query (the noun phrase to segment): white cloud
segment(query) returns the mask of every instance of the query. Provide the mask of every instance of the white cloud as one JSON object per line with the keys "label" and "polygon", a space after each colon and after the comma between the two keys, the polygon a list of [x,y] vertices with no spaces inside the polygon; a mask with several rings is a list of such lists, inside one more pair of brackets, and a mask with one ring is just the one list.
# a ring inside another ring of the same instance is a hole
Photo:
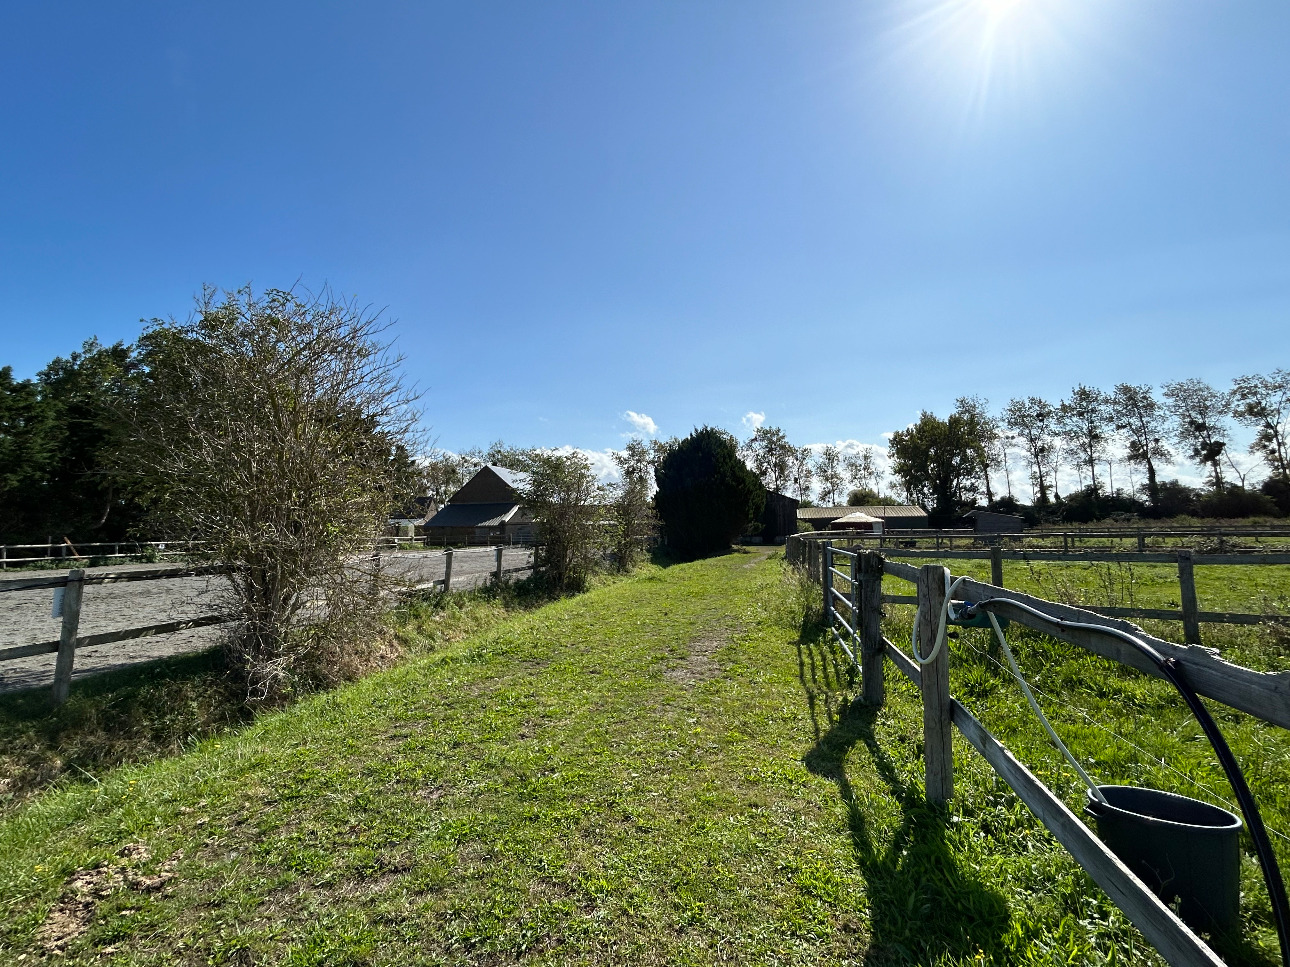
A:
{"label": "white cloud", "polygon": [[550,452],[563,455],[574,453],[580,454],[589,462],[592,471],[602,484],[617,483],[622,478],[617,465],[614,461],[614,456],[617,451],[610,449],[600,451],[568,445],[558,447],[550,448]]}
{"label": "white cloud", "polygon": [[744,427],[752,431],[754,431],[762,426],[766,418],[766,413],[750,411],[742,417],[741,422]]}
{"label": "white cloud", "polygon": [[629,410],[622,414],[623,419],[631,424],[635,433],[642,433],[653,437],[657,433],[658,427],[654,420],[647,415]]}

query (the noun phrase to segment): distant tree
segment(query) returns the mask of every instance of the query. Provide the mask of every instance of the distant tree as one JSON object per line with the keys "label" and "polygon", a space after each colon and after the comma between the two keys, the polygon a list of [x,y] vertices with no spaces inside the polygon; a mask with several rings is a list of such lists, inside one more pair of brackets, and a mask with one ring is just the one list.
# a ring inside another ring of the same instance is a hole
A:
{"label": "distant tree", "polygon": [[106,347],[92,337],[67,358],[57,357],[36,376],[42,397],[48,406],[53,423],[50,441],[52,458],[47,472],[44,500],[48,528],[56,532],[84,535],[81,539],[119,539],[139,523],[143,513],[129,486],[121,486],[108,471],[107,460],[117,447],[123,430],[119,418],[120,406],[136,392],[141,368],[132,348],[121,341]]}
{"label": "distant tree", "polygon": [[972,451],[978,460],[980,476],[988,503],[994,503],[994,498],[990,476],[991,471],[1002,464],[1001,431],[998,420],[988,412],[988,400],[974,395],[957,398],[955,412],[964,421],[966,433],[978,441]]}
{"label": "distant tree", "polygon": [[1072,392],[1069,399],[1062,401],[1057,410],[1057,425],[1060,435],[1071,451],[1078,455],[1079,463],[1089,470],[1089,485],[1095,494],[1100,492],[1096,472],[1097,463],[1105,457],[1110,439],[1109,433],[1112,423],[1111,397],[1098,389],[1080,384]]}
{"label": "distant tree", "polygon": [[742,447],[742,452],[751,469],[758,474],[767,490],[780,492],[788,485],[791,475],[794,450],[783,431],[777,427],[763,425],[756,428],[752,436]]}
{"label": "distant tree", "polygon": [[1270,477],[1263,482],[1260,491],[1272,500],[1282,515],[1290,515],[1290,481],[1277,477]]}
{"label": "distant tree", "polygon": [[[1065,455],[1062,438],[1059,436],[1054,438],[1049,453],[1049,478],[1052,484],[1054,503],[1060,503],[1062,499],[1059,489],[1059,482],[1062,459]],[[1079,472],[1082,474],[1082,466],[1077,464],[1081,468]]]}
{"label": "distant tree", "polygon": [[666,455],[680,445],[680,439],[674,436],[666,439],[654,439],[649,442],[649,448],[652,462],[652,466],[656,467],[663,460]]}
{"label": "distant tree", "polygon": [[136,390],[139,367],[132,348],[121,342],[106,347],[92,338],[68,357],[57,357],[32,380],[15,381],[9,368],[0,371],[0,540],[21,541],[45,540],[47,536],[68,537],[73,543],[123,539],[140,522],[142,511],[131,490],[107,473],[107,460],[116,447],[121,430],[117,414],[121,402]]}
{"label": "distant tree", "polygon": [[360,671],[385,635],[384,573],[367,564],[374,540],[383,533],[390,511],[404,503],[415,485],[416,413],[400,378],[400,359],[388,351],[379,314],[325,292],[317,298],[277,289],[256,294],[249,287],[220,296],[206,288],[187,323],[153,321],[141,337],[141,357],[146,369],[138,394],[124,409],[132,432],[117,456],[116,471],[145,490],[157,532],[201,540],[205,557],[228,567],[231,595],[225,610],[235,622],[229,642],[230,665],[242,679],[252,702],[288,696],[301,684],[332,681]]}
{"label": "distant tree", "polygon": [[790,478],[794,492],[800,504],[804,504],[810,501],[813,491],[814,480],[813,453],[809,447],[793,447]]}
{"label": "distant tree", "polygon": [[945,421],[924,410],[918,422],[911,427],[893,434],[889,448],[893,475],[899,479],[911,500],[929,506],[932,514],[943,519],[958,513],[960,509],[974,502],[978,493],[979,469],[981,465],[980,439],[962,415],[953,412]]}
{"label": "distant tree", "polygon": [[1166,442],[1168,434],[1168,414],[1155,396],[1151,386],[1122,383],[1116,386],[1111,398],[1111,406],[1116,428],[1125,434],[1127,460],[1132,464],[1143,464],[1147,471],[1146,495],[1153,513],[1160,514],[1160,499],[1155,462],[1172,460],[1173,455]]}
{"label": "distant tree", "polygon": [[998,441],[999,449],[998,453],[999,459],[999,465],[1005,476],[1005,480],[1007,499],[1015,501],[1011,480],[1011,470],[1009,458],[1010,451],[1016,444],[1018,439],[1017,434],[1006,431],[1001,426]]}
{"label": "distant tree", "polygon": [[585,456],[576,451],[562,453],[544,450],[514,451],[507,454],[527,476],[518,489],[521,502],[538,524],[543,542],[539,570],[554,588],[566,591],[581,591],[604,559],[606,536],[603,519],[609,496],[598,480]]}
{"label": "distant tree", "polygon": [[526,472],[534,451],[526,448],[510,446],[499,439],[493,442],[479,458],[476,451],[467,451],[471,458],[479,461],[479,466],[486,465],[498,466],[507,469]]}
{"label": "distant tree", "polygon": [[629,440],[623,450],[615,453],[613,459],[623,479],[638,479],[652,482],[653,468],[657,461],[657,451],[648,444],[637,438]]}
{"label": "distant tree", "polygon": [[819,482],[821,499],[828,506],[838,506],[840,495],[845,485],[845,477],[840,449],[831,445],[825,445],[815,459],[815,479]]}
{"label": "distant tree", "polygon": [[54,448],[53,439],[53,414],[41,397],[37,384],[32,380],[14,380],[11,366],[0,367],[0,542],[31,541],[43,522],[39,505]]}
{"label": "distant tree", "polygon": [[637,564],[653,542],[657,529],[657,518],[654,512],[651,497],[653,482],[653,459],[649,447],[639,440],[631,440],[623,451],[613,456],[620,473],[620,482],[611,489],[610,520],[611,525],[610,548],[614,560],[619,570],[628,571]]}
{"label": "distant tree", "polygon": [[1159,504],[1158,515],[1165,518],[1196,515],[1199,511],[1199,500],[1202,492],[1175,479],[1160,481],[1158,485]]}
{"label": "distant tree", "polygon": [[728,548],[748,524],[760,518],[765,503],[765,490],[759,478],[748,468],[740,457],[735,439],[725,431],[705,426],[695,431],[668,451],[655,469],[657,488],[655,505],[669,546],[683,557],[695,557]]}
{"label": "distant tree", "polygon": [[1057,429],[1055,408],[1044,399],[1033,397],[1011,400],[1003,412],[1004,423],[1015,432],[1017,441],[1021,444],[1031,463],[1031,476],[1036,492],[1035,505],[1041,508],[1046,506],[1050,500],[1048,485],[1048,468],[1054,452]]}
{"label": "distant tree", "polygon": [[469,480],[478,466],[469,456],[435,448],[424,455],[418,462],[418,488],[423,496],[429,496],[438,507],[445,505],[451,496]]}
{"label": "distant tree", "polygon": [[1259,375],[1243,376],[1236,379],[1231,393],[1232,415],[1240,423],[1255,430],[1255,437],[1249,449],[1265,458],[1273,477],[1285,482],[1290,482],[1290,448],[1286,439],[1290,434],[1290,371],[1279,368],[1267,376]]}
{"label": "distant tree", "polygon": [[872,491],[875,495],[879,494],[882,474],[877,461],[876,450],[873,446],[861,445],[856,452],[847,455],[843,461],[847,477],[847,483],[853,488]]}
{"label": "distant tree", "polygon": [[1218,493],[1224,489],[1221,461],[1228,442],[1229,434],[1226,419],[1231,406],[1230,395],[1215,389],[1203,380],[1193,378],[1165,384],[1163,392],[1168,410],[1173,420],[1174,437],[1180,445],[1186,448],[1191,460],[1210,470],[1213,489]]}
{"label": "distant tree", "polygon": [[868,488],[854,488],[848,493],[847,506],[892,506],[900,504],[898,500],[878,494],[875,490]]}
{"label": "distant tree", "polygon": [[1280,512],[1273,498],[1258,491],[1248,490],[1241,486],[1234,485],[1229,482],[1221,492],[1215,491],[1202,495],[1198,502],[1198,511],[1201,516],[1224,519],[1235,519],[1258,516],[1276,516]]}

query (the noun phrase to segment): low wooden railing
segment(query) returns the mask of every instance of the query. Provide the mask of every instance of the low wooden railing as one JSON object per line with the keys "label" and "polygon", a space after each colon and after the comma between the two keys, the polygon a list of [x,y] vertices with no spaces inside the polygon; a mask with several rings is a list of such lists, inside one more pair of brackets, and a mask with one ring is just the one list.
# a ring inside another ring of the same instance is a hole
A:
{"label": "low wooden railing", "polygon": [[[216,566],[186,567],[171,566],[124,571],[91,571],[78,567],[65,575],[34,575],[0,580],[0,593],[48,589],[61,593],[61,599],[56,599],[54,616],[62,619],[59,639],[0,647],[0,662],[53,653],[57,653],[52,694],[55,706],[68,699],[76,650],[222,624],[238,620],[227,614],[211,614],[131,628],[84,635],[79,634],[82,599],[86,586],[142,581],[170,580],[228,573],[226,568]],[[450,548],[442,553],[445,560],[445,577],[402,587],[399,591],[452,590],[453,561],[457,552]],[[533,569],[533,561],[517,567],[503,567],[505,546],[493,547],[494,563],[488,578],[499,583],[509,575]],[[373,566],[380,570],[380,548],[373,552]],[[488,548],[471,549],[484,552]]]}

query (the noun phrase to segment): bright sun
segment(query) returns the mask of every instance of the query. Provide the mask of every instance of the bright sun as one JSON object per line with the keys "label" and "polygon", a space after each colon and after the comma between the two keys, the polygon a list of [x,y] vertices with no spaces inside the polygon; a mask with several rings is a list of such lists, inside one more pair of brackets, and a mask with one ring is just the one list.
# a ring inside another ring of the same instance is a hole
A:
{"label": "bright sun", "polygon": [[974,124],[995,105],[1024,103],[1040,110],[1048,79],[1058,75],[1069,78],[1072,57],[1082,37],[1089,35],[1088,20],[1112,0],[902,0],[896,7],[903,13],[895,33],[899,50],[916,56],[921,66],[914,76],[930,95],[947,96],[962,104],[964,125]]}
{"label": "bright sun", "polygon": [[1017,7],[1023,4],[1025,0],[978,0],[979,5],[990,19],[996,20],[1005,16]]}

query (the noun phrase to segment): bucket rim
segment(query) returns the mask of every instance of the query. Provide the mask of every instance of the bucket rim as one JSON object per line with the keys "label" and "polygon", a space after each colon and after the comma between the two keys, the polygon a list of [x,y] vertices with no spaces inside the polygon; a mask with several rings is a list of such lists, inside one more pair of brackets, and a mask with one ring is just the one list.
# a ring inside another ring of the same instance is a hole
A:
{"label": "bucket rim", "polygon": [[1183,823],[1135,811],[1099,801],[1094,795],[1092,790],[1086,790],[1087,803],[1086,808],[1095,816],[1108,813],[1132,818],[1133,821],[1198,833],[1227,834],[1241,829],[1244,825],[1241,817],[1224,808],[1205,801],[1175,793],[1152,788],[1128,785],[1098,785],[1097,789],[1105,795],[1108,790],[1130,790],[1148,793],[1156,797],[1179,800],[1198,805],[1226,816],[1230,821],[1222,825]]}

